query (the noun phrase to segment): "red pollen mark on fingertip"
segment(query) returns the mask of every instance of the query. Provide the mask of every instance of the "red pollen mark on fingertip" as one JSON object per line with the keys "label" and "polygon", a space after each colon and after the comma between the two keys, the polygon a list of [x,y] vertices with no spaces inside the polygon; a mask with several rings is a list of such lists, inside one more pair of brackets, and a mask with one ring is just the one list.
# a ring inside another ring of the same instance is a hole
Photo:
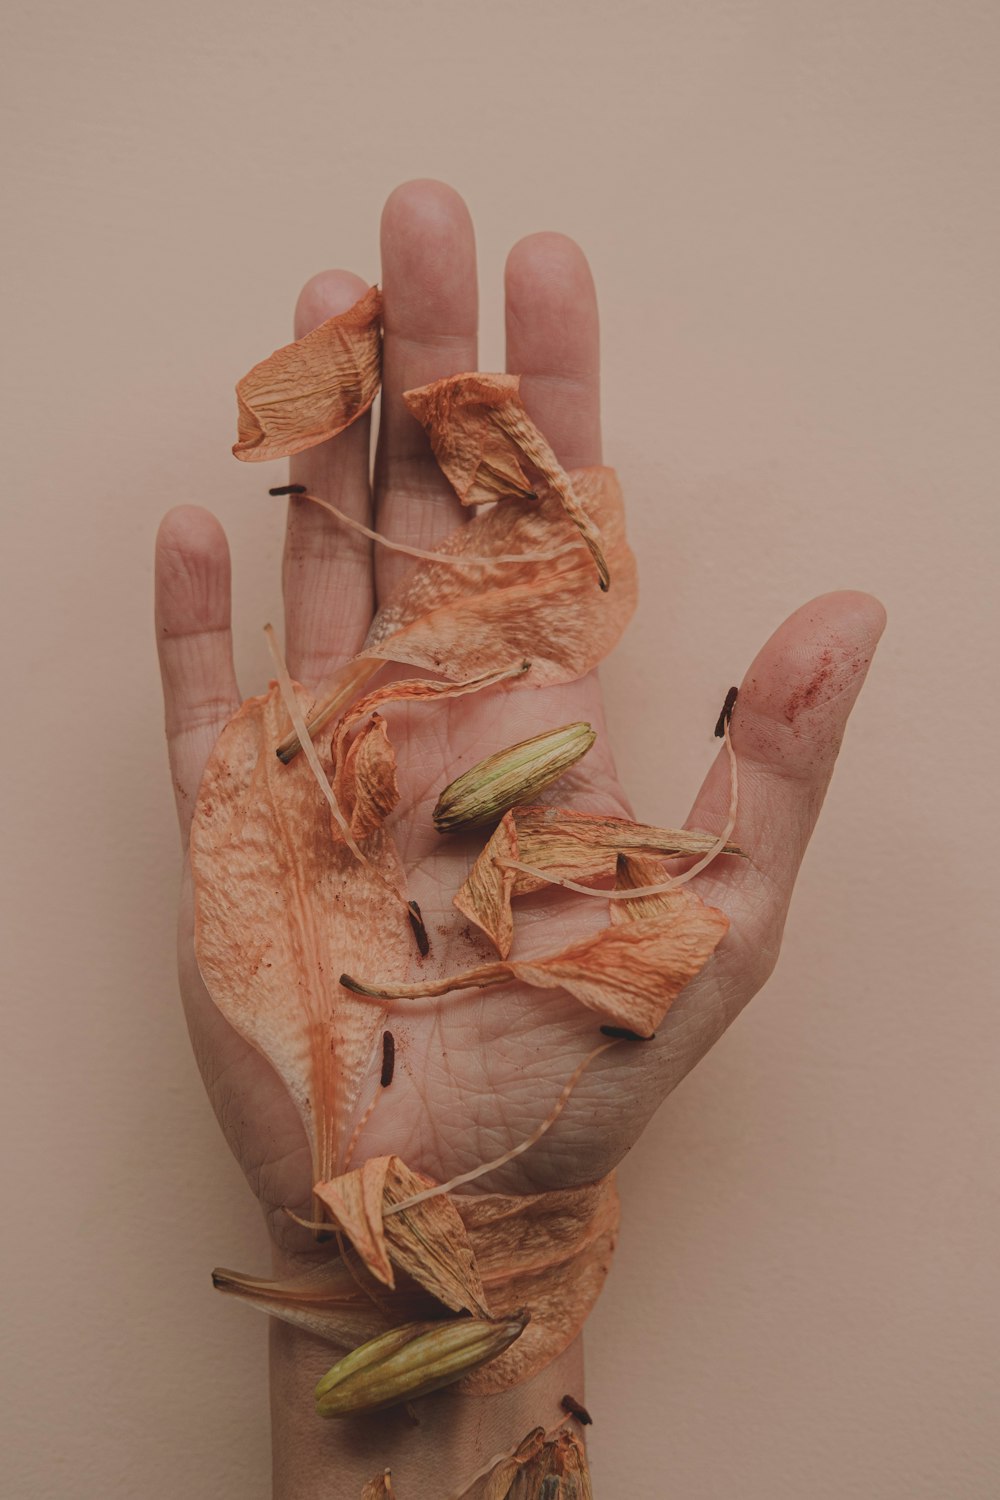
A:
{"label": "red pollen mark on fingertip", "polygon": [[793,723],[800,715],[816,706],[823,698],[823,691],[827,684],[837,671],[833,650],[827,647],[821,654],[817,663],[807,679],[796,687],[785,704],[785,716],[788,723]]}

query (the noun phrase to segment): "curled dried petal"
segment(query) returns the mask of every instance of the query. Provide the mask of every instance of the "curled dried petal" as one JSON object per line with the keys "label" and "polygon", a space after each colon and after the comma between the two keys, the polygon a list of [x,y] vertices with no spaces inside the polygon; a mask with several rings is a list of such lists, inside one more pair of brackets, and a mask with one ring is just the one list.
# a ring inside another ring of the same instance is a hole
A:
{"label": "curled dried petal", "polygon": [[361,1496],[361,1500],[395,1500],[396,1492],[393,1486],[391,1476],[391,1470],[387,1467],[382,1473],[376,1476],[364,1486]]}
{"label": "curled dried petal", "polygon": [[[513,937],[512,898],[542,890],[548,879],[610,879],[615,873],[618,853],[630,850],[667,856],[703,854],[717,843],[710,835],[645,825],[627,819],[575,812],[569,809],[539,806],[514,809],[497,827],[454,899],[454,905],[493,940],[501,957],[508,957]],[[532,867],[540,874],[526,874],[520,866]],[[739,854],[737,846],[726,845],[726,852]]]}
{"label": "curled dried petal", "polygon": [[315,1195],[326,1205],[372,1275],[392,1290],[396,1285],[393,1267],[398,1267],[450,1309],[488,1316],[483,1286],[465,1228],[453,1203],[445,1196],[428,1197],[408,1208],[404,1202],[432,1184],[432,1180],[411,1170],[398,1156],[371,1158],[360,1168],[314,1186]]}
{"label": "curled dried petal", "polygon": [[346,753],[343,764],[334,781],[334,793],[347,820],[352,837],[360,842],[380,828],[385,819],[398,803],[400,795],[396,774],[396,756],[388,736],[386,725],[381,715],[373,713],[369,721],[356,736]]}
{"label": "curled dried petal", "polygon": [[519,395],[520,376],[474,372],[449,377],[403,393],[406,405],[428,431],[434,455],[464,505],[533,494],[519,460],[524,460],[558,494],[565,512],[579,531],[596,565],[601,589],[608,590],[611,575],[600,532],[575,493],[573,483],[540,430],[529,417]]}
{"label": "curled dried petal", "polygon": [[332,317],[301,339],[282,347],[250,370],[237,384],[238,416],[238,440],[232,451],[236,457],[246,461],[261,461],[295,454],[337,435],[371,407],[381,379],[381,294],[375,285],[345,313]]}

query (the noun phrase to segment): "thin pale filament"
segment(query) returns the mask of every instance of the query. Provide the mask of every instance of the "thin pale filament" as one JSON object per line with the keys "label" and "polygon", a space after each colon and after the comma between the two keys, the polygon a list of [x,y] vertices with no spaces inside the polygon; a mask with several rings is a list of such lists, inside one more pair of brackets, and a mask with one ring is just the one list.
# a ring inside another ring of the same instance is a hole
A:
{"label": "thin pale filament", "polygon": [[347,1173],[350,1168],[350,1163],[363,1130],[370,1119],[384,1091],[384,1086],[380,1082],[376,1088],[376,1092],[363,1112],[354,1129],[347,1146],[342,1169],[342,1173]]}
{"label": "thin pale filament", "polygon": [[454,1177],[447,1182],[425,1190],[384,1210],[384,1216],[402,1211],[431,1198],[451,1191],[498,1169],[530,1149],[555,1124],[568,1102],[573,1090],[587,1068],[597,1056],[618,1044],[619,1038],[600,1045],[591,1051],[577,1067],[564,1087],[551,1112],[525,1140],[495,1159]]}
{"label": "thin pale filament", "polygon": [[488,566],[495,564],[537,563],[554,561],[577,547],[583,541],[582,537],[573,539],[552,550],[539,552],[508,553],[485,556],[466,554],[452,554],[423,549],[392,540],[342,511],[329,501],[306,491],[297,497],[314,502],[326,510],[343,524],[389,550],[430,562],[461,566]]}

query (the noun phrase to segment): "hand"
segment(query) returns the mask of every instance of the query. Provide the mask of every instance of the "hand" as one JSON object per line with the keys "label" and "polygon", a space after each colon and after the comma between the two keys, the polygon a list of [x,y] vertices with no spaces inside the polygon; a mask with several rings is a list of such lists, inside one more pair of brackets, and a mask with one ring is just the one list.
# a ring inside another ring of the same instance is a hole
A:
{"label": "hand", "polygon": [[[693,882],[693,889],[730,916],[731,930],[702,973],[681,994],[650,1044],[621,1044],[594,1060],[552,1130],[487,1184],[516,1193],[591,1181],[609,1171],[631,1146],[655,1109],[762,985],[774,965],[795,877],[825,793],[845,725],[885,621],[881,606],[867,595],[838,592],[804,606],[778,629],[747,671],[731,727],[742,782],[735,839],[750,858],[720,858]],[[476,368],[477,293],[473,231],[462,200],[441,184],[418,181],[393,192],[383,215],[384,377],[373,495],[369,487],[369,420],[291,461],[291,478],[392,538],[428,547],[461,522],[463,513],[400,393],[443,376]],[[491,1159],[528,1136],[546,1116],[578,1063],[600,1041],[599,1018],[565,994],[510,987],[430,1002],[396,1001],[389,1024],[397,1038],[397,1073],[356,1143],[354,1162],[393,1150],[440,1181]],[[493,693],[387,712],[405,795],[390,823],[431,936],[433,963],[445,974],[495,956],[469,932],[450,900],[467,872],[472,844],[439,838],[429,816],[439,791],[458,771],[498,747],[571,720],[586,719],[599,731],[596,746],[559,787],[558,800],[587,811],[632,815],[618,783],[593,675],[563,687],[506,693],[500,726]],[[164,518],[157,549],[157,625],[172,772],[184,845],[201,775],[216,738],[240,702],[231,659],[229,557],[220,525],[204,510],[184,507]],[[507,366],[521,375],[524,403],[567,469],[600,463],[597,309],[589,269],[578,247],[560,235],[539,233],[514,246],[506,270]],[[269,1065],[233,1032],[209,998],[193,957],[189,879],[181,902],[180,953],[182,991],[194,1049],[217,1115],[285,1254],[296,1248],[282,1208],[309,1203],[309,1155],[299,1118]],[[293,677],[314,688],[360,647],[373,612],[412,563],[362,540],[307,501],[291,500],[284,563],[286,656]],[[520,917],[516,954],[551,952],[606,921],[605,903],[553,890]],[[306,285],[296,311],[296,337],[357,300],[367,283],[346,272],[327,272]],[[729,800],[729,772],[721,751],[685,826],[716,832],[724,824]],[[645,821],[670,824],[669,808],[642,808]]]}

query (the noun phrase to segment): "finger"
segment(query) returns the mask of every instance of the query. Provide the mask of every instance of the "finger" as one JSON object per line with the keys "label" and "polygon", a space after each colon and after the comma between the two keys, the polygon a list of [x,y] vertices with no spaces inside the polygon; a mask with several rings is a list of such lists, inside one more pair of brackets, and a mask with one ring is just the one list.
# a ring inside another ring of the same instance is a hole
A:
{"label": "finger", "polygon": [[[402,391],[476,368],[478,302],[475,240],[470,216],[461,196],[443,183],[421,180],[404,184],[391,194],[383,210],[381,237],[384,316],[383,389],[376,467],[377,529],[392,539],[427,548],[462,521],[462,508],[434,458],[425,431],[403,404]],[[375,559],[376,591],[383,600],[412,565],[407,559],[382,549]]]}
{"label": "finger", "polygon": [[[292,676],[314,687],[359,649],[371,620],[373,601],[371,543],[309,500],[290,497],[283,564],[285,611],[285,653]],[[370,451],[370,413],[365,414],[338,436],[292,457],[289,478],[365,524],[370,525],[369,455]],[[367,283],[349,271],[323,271],[307,283],[299,297],[295,315],[295,337],[299,339],[323,322],[353,305],[367,291]]]}
{"label": "finger", "polygon": [[182,843],[186,849],[195,800],[206,762],[222,729],[239,706],[240,697],[234,672],[230,623],[230,559],[225,535],[218,521],[206,510],[190,505],[171,510],[162,520],[155,545],[155,623],[164,699],[167,743]]}
{"label": "finger", "polygon": [[[713,885],[725,905],[727,894],[737,898],[741,917],[739,938],[773,964],[797,872],[826,794],[851,709],[861,689],[885,623],[884,607],[868,594],[844,591],[823,595],[796,611],[769,639],[747,671],[733,713],[731,736],[739,771],[738,813],[733,838],[750,858],[717,860],[696,882],[702,894]],[[730,776],[727,756],[721,751],[699,794],[687,826],[713,831],[724,826],[730,802]]]}
{"label": "finger", "polygon": [[522,375],[520,390],[526,408],[566,468],[585,467],[601,463],[598,311],[594,284],[586,258],[574,242],[559,233],[537,233],[522,240],[511,250],[505,270],[507,371]]}

